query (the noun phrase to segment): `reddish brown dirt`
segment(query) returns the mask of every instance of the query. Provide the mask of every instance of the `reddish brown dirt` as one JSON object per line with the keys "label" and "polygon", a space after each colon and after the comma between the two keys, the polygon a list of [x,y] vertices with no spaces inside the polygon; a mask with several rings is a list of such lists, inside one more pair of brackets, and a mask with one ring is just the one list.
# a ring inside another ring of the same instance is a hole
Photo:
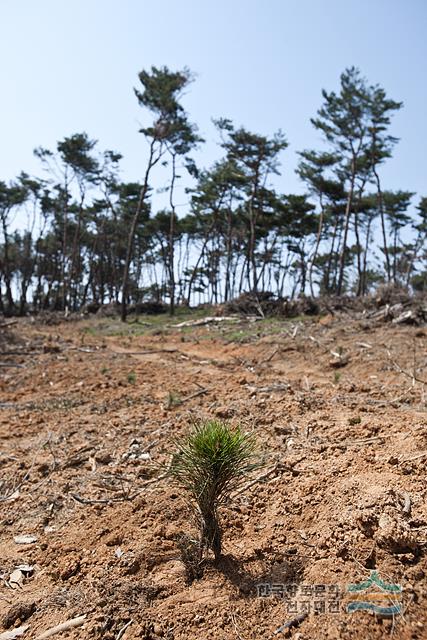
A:
{"label": "reddish brown dirt", "polygon": [[[98,321],[45,326],[23,322],[13,328],[21,340],[8,349],[27,349],[26,354],[1,356],[1,361],[23,366],[0,369],[0,476],[1,516],[0,547],[0,622],[4,628],[30,624],[23,638],[33,638],[52,626],[86,613],[85,625],[56,637],[106,639],[237,639],[287,637],[302,639],[380,639],[392,633],[403,640],[427,638],[427,495],[426,480],[427,444],[426,385],[420,380],[427,379],[427,330],[418,328],[368,324],[362,320],[326,318],[288,323],[257,338],[251,328],[246,344],[227,343],[220,330],[204,327],[132,337],[106,337],[85,332]],[[203,576],[188,584],[175,536],[196,534],[182,495],[158,474],[157,463],[167,463],[172,437],[186,433],[194,419],[215,416],[253,427],[266,458],[265,476],[237,496],[222,510],[225,555],[219,567],[207,561]],[[375,567],[384,581],[402,585],[402,614],[383,620],[367,612],[346,613],[347,584],[366,580]],[[300,614],[303,600],[314,606],[315,596],[305,595],[296,604],[277,597],[257,597],[258,583],[295,584],[308,595],[312,585],[338,586],[343,595],[339,613],[311,613],[289,630],[274,631]],[[24,562],[35,568],[15,590],[6,585],[12,571]],[[348,365],[334,369],[332,350],[349,359]],[[17,545],[13,538],[26,533],[38,539],[31,544]],[[185,400],[203,388],[206,392]]]}

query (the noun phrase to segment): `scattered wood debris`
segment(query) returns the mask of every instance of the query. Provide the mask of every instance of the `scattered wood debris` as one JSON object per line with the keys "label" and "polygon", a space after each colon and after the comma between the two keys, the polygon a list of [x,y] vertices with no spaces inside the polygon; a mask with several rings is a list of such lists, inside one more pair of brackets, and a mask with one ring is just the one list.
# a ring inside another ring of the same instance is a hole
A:
{"label": "scattered wood debris", "polygon": [[30,628],[29,625],[23,625],[21,626],[16,628],[9,631],[6,631],[2,633],[0,633],[0,640],[13,640],[23,635]]}
{"label": "scattered wood debris", "polygon": [[55,635],[76,627],[83,625],[86,620],[86,614],[76,617],[65,622],[55,626],[47,630],[41,634],[36,637],[35,640],[44,640],[51,637]]}
{"label": "scattered wood debris", "polygon": [[192,327],[203,326],[214,323],[221,323],[226,322],[237,323],[241,321],[240,317],[234,316],[213,316],[211,317],[207,317],[194,320],[185,321],[177,324],[171,325],[174,328],[179,328]]}

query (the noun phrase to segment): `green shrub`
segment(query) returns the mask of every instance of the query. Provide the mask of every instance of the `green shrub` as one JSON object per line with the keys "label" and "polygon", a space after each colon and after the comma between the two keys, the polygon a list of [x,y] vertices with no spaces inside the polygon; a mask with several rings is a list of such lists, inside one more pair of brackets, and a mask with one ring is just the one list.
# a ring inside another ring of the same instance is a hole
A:
{"label": "green shrub", "polygon": [[175,484],[185,490],[195,508],[200,527],[199,561],[207,550],[212,550],[217,561],[221,556],[222,536],[218,513],[218,508],[241,483],[252,470],[260,466],[255,450],[255,435],[243,432],[239,427],[233,428],[223,421],[211,420],[195,426],[189,435],[176,442],[177,450],[173,457],[168,471]]}

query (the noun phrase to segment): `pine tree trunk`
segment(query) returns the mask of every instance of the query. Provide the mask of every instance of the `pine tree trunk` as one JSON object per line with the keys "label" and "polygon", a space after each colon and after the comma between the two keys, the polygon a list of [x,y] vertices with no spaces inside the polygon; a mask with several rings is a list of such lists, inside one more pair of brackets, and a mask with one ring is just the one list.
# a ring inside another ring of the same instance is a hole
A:
{"label": "pine tree trunk", "polygon": [[158,157],[154,159],[154,147],[155,141],[153,140],[150,146],[150,152],[149,159],[145,175],[144,182],[141,189],[137,207],[133,216],[129,233],[128,238],[122,285],[121,310],[121,321],[125,323],[127,316],[127,305],[129,277],[130,264],[132,259],[134,240],[138,221],[142,212],[148,190],[148,181],[151,170],[160,157],[160,152]]}
{"label": "pine tree trunk", "polygon": [[320,212],[319,221],[316,239],[315,247],[310,262],[308,273],[308,277],[311,295],[314,298],[313,277],[313,269],[317,256],[320,244],[323,229],[324,213],[324,209],[322,203],[322,199],[320,199]]}
{"label": "pine tree trunk", "polygon": [[391,269],[389,253],[388,249],[386,229],[385,222],[384,203],[382,191],[380,181],[380,179],[375,167],[374,167],[373,171],[376,179],[377,187],[378,200],[380,212],[381,225],[384,248],[384,252],[386,260],[387,281],[390,282],[391,278]]}
{"label": "pine tree trunk", "polygon": [[345,263],[347,247],[347,241],[351,209],[353,198],[355,179],[355,158],[353,157],[351,168],[352,173],[351,173],[349,193],[348,194],[345,213],[343,241],[341,250],[339,268],[339,275],[337,289],[337,295],[341,296],[344,281],[345,269]]}
{"label": "pine tree trunk", "polygon": [[176,157],[175,153],[172,153],[172,176],[170,190],[170,196],[169,200],[171,209],[170,217],[169,240],[169,261],[168,259],[169,267],[169,285],[170,305],[169,312],[172,317],[175,313],[175,260],[174,253],[175,231],[175,207],[173,198],[176,175]]}

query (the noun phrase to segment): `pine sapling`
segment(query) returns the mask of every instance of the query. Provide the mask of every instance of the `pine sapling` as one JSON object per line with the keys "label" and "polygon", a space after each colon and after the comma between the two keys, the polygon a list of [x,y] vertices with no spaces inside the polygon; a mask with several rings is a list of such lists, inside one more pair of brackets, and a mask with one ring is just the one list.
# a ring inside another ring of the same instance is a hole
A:
{"label": "pine sapling", "polygon": [[175,483],[186,491],[196,512],[200,526],[199,557],[200,562],[204,553],[210,549],[214,554],[216,561],[221,557],[222,536],[218,512],[220,506],[241,483],[252,470],[260,466],[255,450],[255,435],[242,431],[240,427],[232,427],[223,421],[211,420],[195,426],[188,436],[176,441],[177,451],[173,456],[169,469],[169,474]]}

